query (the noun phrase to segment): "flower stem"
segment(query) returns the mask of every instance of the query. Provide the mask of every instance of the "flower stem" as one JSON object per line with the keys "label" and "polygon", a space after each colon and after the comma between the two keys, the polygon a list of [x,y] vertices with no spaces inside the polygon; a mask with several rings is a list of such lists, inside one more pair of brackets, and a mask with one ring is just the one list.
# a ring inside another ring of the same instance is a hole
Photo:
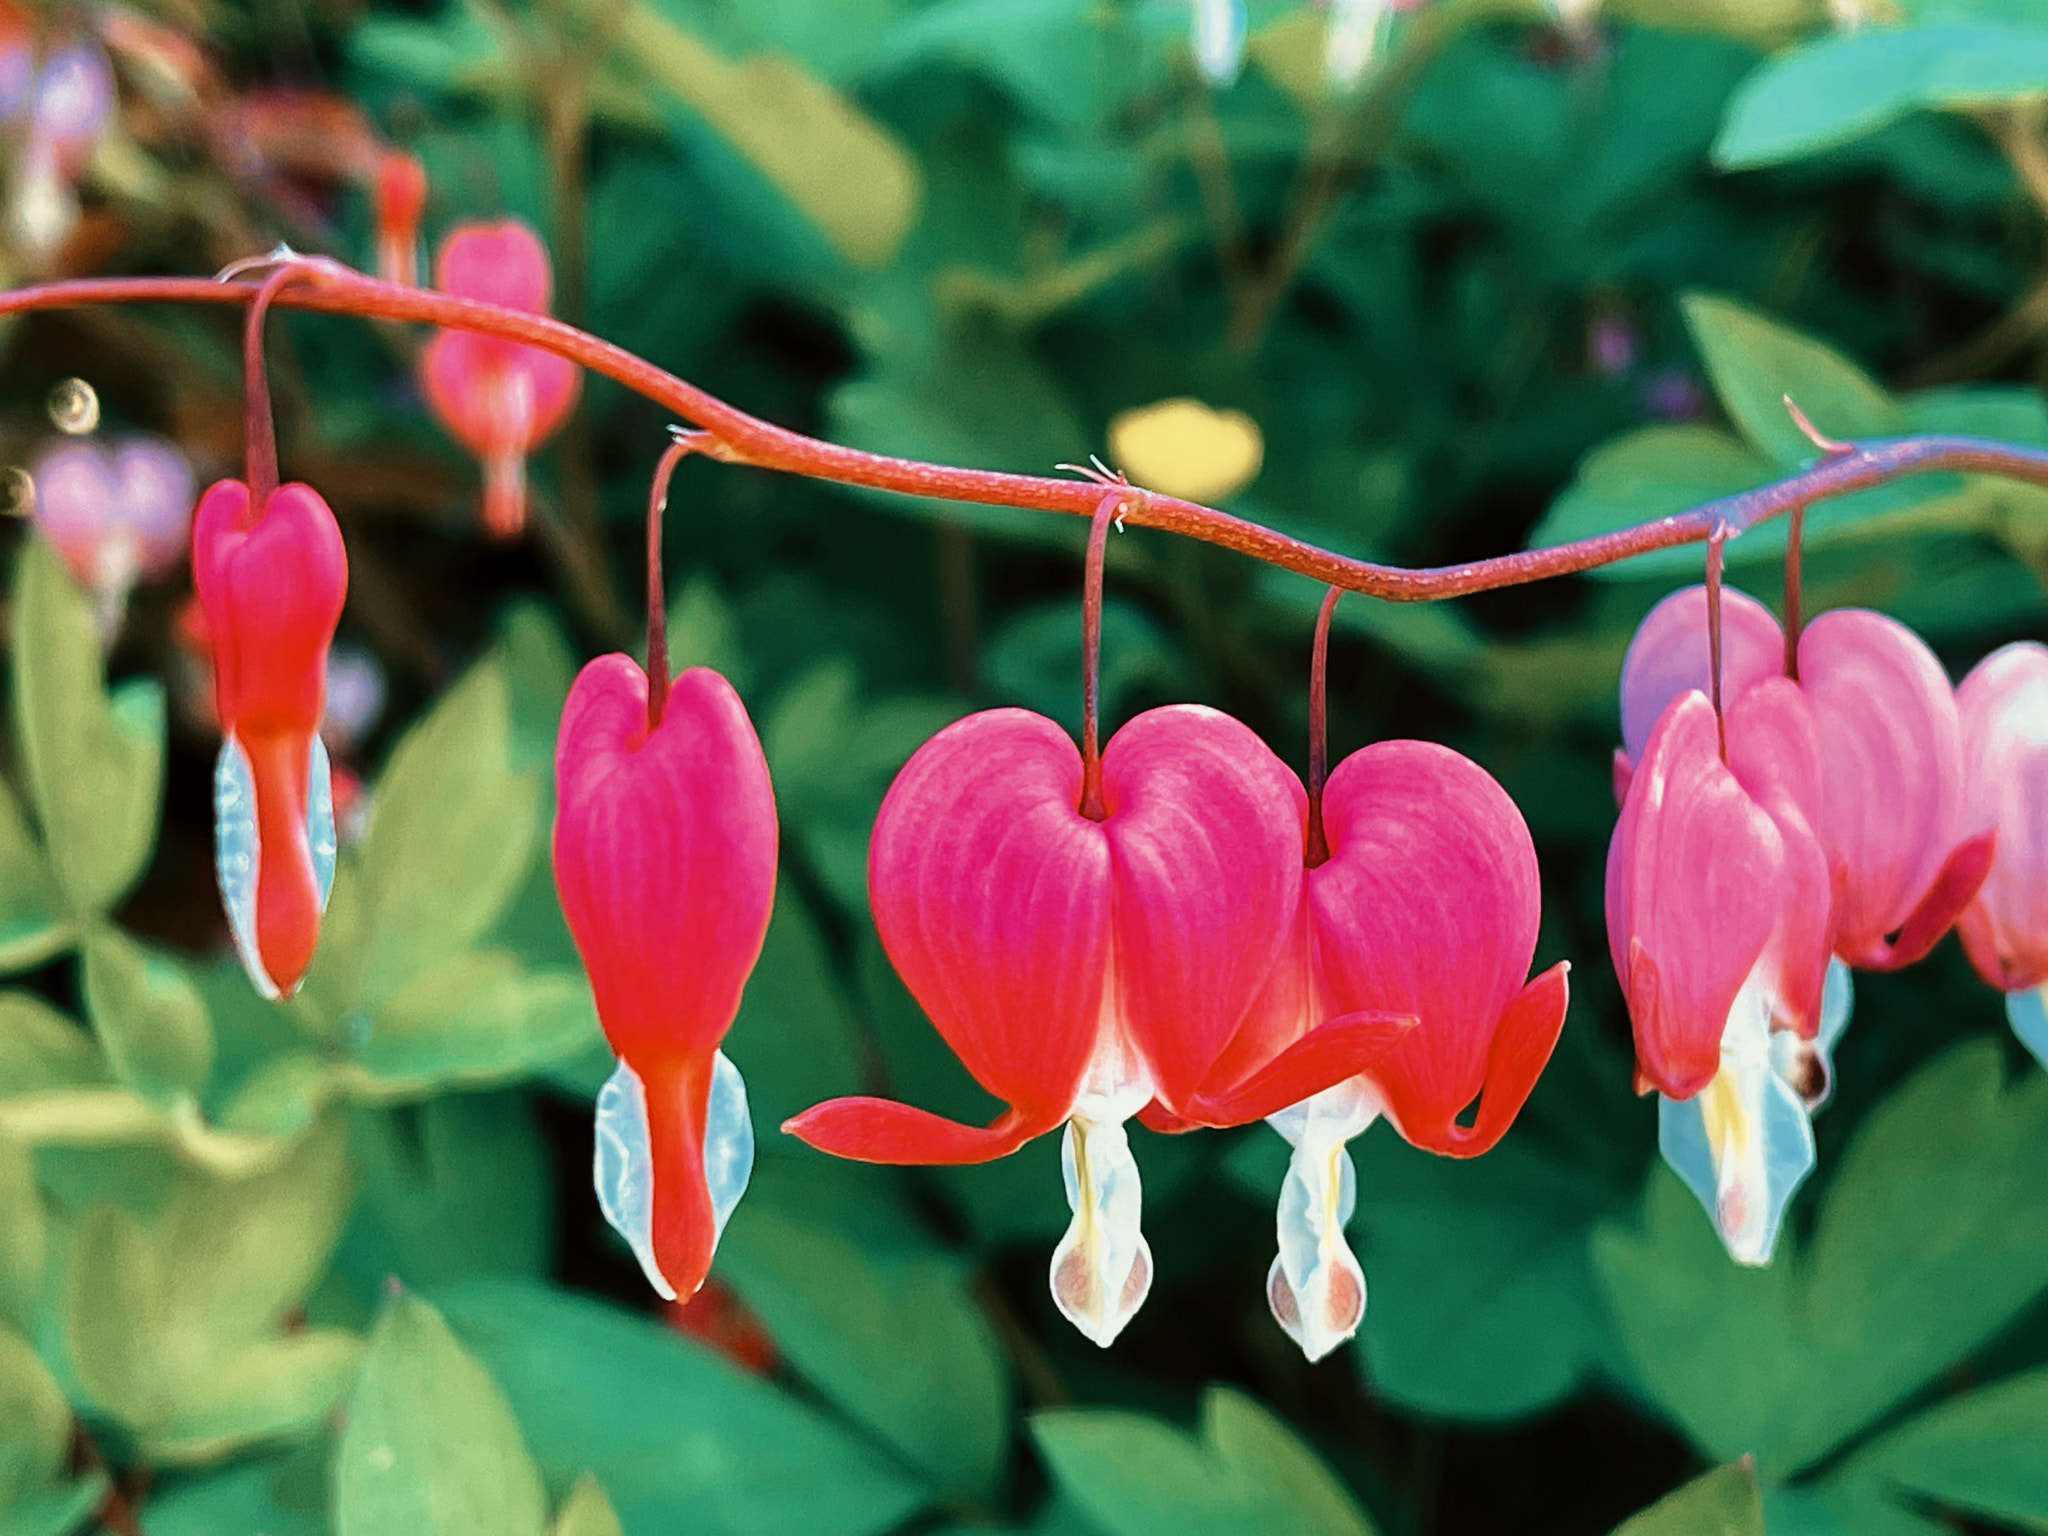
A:
{"label": "flower stem", "polygon": [[1328,588],[1319,607],[1313,634],[1309,692],[1309,747],[1307,793],[1308,815],[1306,834],[1305,863],[1308,868],[1318,867],[1330,858],[1323,818],[1323,789],[1327,774],[1327,644],[1333,610],[1344,589],[1334,585]]}
{"label": "flower stem", "polygon": [[1799,676],[1798,655],[1803,619],[1802,545],[1805,505],[1793,506],[1790,512],[1784,572],[1783,621],[1784,646],[1783,669],[1785,676],[1796,682]]}
{"label": "flower stem", "polygon": [[1725,526],[1715,528],[1708,538],[1705,579],[1710,659],[1710,695],[1716,722],[1720,758],[1725,765],[1728,757],[1723,703],[1722,672],[1723,639],[1722,630],[1722,591],[1724,546],[1728,531]]}
{"label": "flower stem", "polygon": [[697,449],[696,434],[677,434],[659,459],[651,482],[647,516],[647,635],[646,658],[648,727],[650,734],[660,726],[671,681],[666,639],[665,598],[662,553],[663,520],[671,476],[682,459]]}
{"label": "flower stem", "polygon": [[245,478],[250,490],[250,513],[252,520],[260,519],[278,485],[279,471],[273,412],[268,386],[264,343],[266,314],[277,293],[287,284],[310,275],[303,268],[287,263],[270,274],[255,291],[245,318],[244,339],[245,399]]}
{"label": "flower stem", "polygon": [[1107,536],[1111,522],[1121,517],[1127,490],[1118,486],[1100,496],[1092,518],[1085,562],[1082,619],[1082,670],[1083,714],[1082,737],[1083,783],[1079,808],[1081,815],[1098,822],[1107,819],[1101,791],[1099,736],[1099,662],[1103,577]]}

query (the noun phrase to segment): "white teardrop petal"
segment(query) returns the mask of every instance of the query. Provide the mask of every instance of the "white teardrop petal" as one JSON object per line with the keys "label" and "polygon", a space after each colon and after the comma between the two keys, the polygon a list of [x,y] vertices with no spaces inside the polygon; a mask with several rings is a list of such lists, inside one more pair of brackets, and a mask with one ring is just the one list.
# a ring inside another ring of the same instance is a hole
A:
{"label": "white teardrop petal", "polygon": [[332,887],[337,851],[336,830],[332,794],[331,767],[327,750],[317,732],[312,738],[309,756],[307,800],[305,819],[306,835],[319,896],[319,907],[324,913]]}
{"label": "white teardrop petal", "polygon": [[755,1145],[744,1082],[738,1069],[722,1052],[715,1052],[707,1110],[703,1160],[708,1190],[713,1208],[716,1233],[720,1235],[748,1185],[754,1161]]}
{"label": "white teardrop petal", "polygon": [[1060,1310],[1086,1337],[1105,1348],[1116,1338],[1145,1299],[1152,1281],[1152,1257],[1140,1230],[1141,1196],[1139,1173],[1121,1120],[1095,1121],[1076,1115],[1067,1122],[1062,1145],[1063,1176],[1073,1219],[1054,1254],[1050,1269],[1051,1293]]}
{"label": "white teardrop petal", "polygon": [[215,844],[217,880],[237,953],[253,985],[264,998],[274,1000],[281,994],[263,965],[256,941],[256,890],[260,851],[252,768],[242,747],[232,733],[222,743],[214,778]]}
{"label": "white teardrop petal", "polygon": [[606,1219],[632,1249],[652,1287],[666,1300],[676,1300],[676,1293],[659,1271],[652,1247],[652,1172],[645,1090],[637,1074],[622,1060],[598,1093],[596,1104],[594,1182],[601,1209]]}
{"label": "white teardrop petal", "polygon": [[2008,994],[2006,1002],[2009,1021],[2020,1041],[2044,1067],[2048,1067],[2048,985]]}
{"label": "white teardrop petal", "polygon": [[1356,1174],[1346,1144],[1376,1119],[1380,1102],[1364,1083],[1353,1078],[1269,1117],[1269,1123],[1295,1147],[1275,1212],[1279,1253],[1268,1275],[1268,1298],[1277,1322],[1314,1362],[1354,1335],[1363,1318],[1366,1296],[1364,1275],[1344,1236],[1356,1203]]}

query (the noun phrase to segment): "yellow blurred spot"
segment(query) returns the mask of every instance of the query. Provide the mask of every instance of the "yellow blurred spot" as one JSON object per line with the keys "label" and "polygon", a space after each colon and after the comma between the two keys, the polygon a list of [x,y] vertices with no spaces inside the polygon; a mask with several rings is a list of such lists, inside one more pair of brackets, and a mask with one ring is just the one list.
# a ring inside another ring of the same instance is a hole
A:
{"label": "yellow blurred spot", "polygon": [[70,435],[81,435],[93,432],[100,420],[100,403],[92,386],[84,380],[74,377],[62,381],[52,388],[47,401],[48,414],[54,426],[60,431]]}
{"label": "yellow blurred spot", "polygon": [[1235,409],[1216,410],[1197,400],[1184,396],[1121,412],[1109,422],[1108,441],[1111,458],[1135,484],[1172,496],[1200,502],[1216,502],[1237,493],[1254,480],[1262,464],[1263,440],[1254,419]]}

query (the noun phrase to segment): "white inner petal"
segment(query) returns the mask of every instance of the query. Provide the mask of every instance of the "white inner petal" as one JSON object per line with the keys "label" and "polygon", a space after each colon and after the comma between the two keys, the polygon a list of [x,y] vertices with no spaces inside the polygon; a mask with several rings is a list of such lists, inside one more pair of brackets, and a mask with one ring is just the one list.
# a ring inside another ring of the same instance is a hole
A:
{"label": "white inner petal", "polygon": [[222,743],[214,778],[215,842],[217,880],[238,956],[258,993],[273,1001],[281,994],[265,970],[256,942],[256,888],[260,851],[252,768],[238,740],[231,734]]}
{"label": "white inner petal", "polygon": [[738,1068],[721,1052],[715,1052],[706,1118],[704,1166],[717,1234],[721,1236],[730,1216],[747,1188],[754,1162],[755,1144],[745,1086]]}
{"label": "white inner petal", "polygon": [[315,732],[310,747],[305,825],[312,866],[319,892],[319,904],[324,913],[332,887],[337,850],[336,832],[332,796],[331,767],[327,750],[320,736]]}
{"label": "white inner petal", "polygon": [[2007,994],[2006,1002],[2009,1021],[2020,1041],[2044,1067],[2048,1067],[2048,985]]}
{"label": "white inner petal", "polygon": [[1279,1198],[1276,1221],[1279,1251],[1267,1279],[1268,1300],[1277,1321],[1311,1361],[1322,1358],[1355,1333],[1363,1318],[1366,1295],[1364,1275],[1344,1236],[1356,1202],[1356,1175],[1346,1144],[1370,1125],[1383,1108],[1378,1096],[1364,1078],[1352,1078],[1269,1117],[1269,1124],[1295,1148]]}

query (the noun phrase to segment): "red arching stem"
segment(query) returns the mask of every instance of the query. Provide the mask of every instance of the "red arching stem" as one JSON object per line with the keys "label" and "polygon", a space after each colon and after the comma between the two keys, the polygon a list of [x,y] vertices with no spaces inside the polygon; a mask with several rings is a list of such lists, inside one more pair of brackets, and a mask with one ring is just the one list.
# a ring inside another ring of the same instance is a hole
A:
{"label": "red arching stem", "polygon": [[1128,490],[1119,486],[1100,496],[1093,515],[1085,560],[1082,620],[1082,667],[1083,713],[1082,738],[1083,782],[1079,810],[1086,818],[1099,822],[1107,819],[1101,791],[1098,685],[1102,596],[1107,534],[1112,520],[1117,519]]}
{"label": "red arching stem", "polygon": [[1784,675],[1794,681],[1798,680],[1798,652],[1802,628],[1802,547],[1805,506],[1801,504],[1793,507],[1790,512],[1784,573],[1783,620],[1784,648],[1783,667]]}
{"label": "red arching stem", "polygon": [[254,291],[245,320],[244,339],[245,397],[245,479],[250,489],[250,514],[252,521],[261,519],[278,484],[279,472],[273,413],[268,389],[264,342],[266,312],[281,288],[310,274],[305,269],[287,263],[270,274]]}
{"label": "red arching stem", "polygon": [[661,723],[671,680],[666,641],[665,598],[662,559],[662,527],[670,480],[677,464],[697,447],[691,435],[677,434],[659,460],[651,482],[647,516],[647,640],[645,669],[648,681],[647,698],[647,718],[650,735]]}
{"label": "red arching stem", "polygon": [[[1720,525],[1735,533],[1804,505],[1925,471],[1977,472],[2048,486],[2048,451],[1959,436],[1940,435],[1855,443],[1787,479],[1705,503],[1685,512],[1563,545],[1446,567],[1416,570],[1351,560],[1202,505],[1136,488],[1124,492],[1123,515],[1133,524],[1177,532],[1334,585],[1393,601],[1435,600],[1589,570],[1636,554],[1703,541]],[[943,466],[837,446],[761,421],[612,344],[550,318],[370,278],[322,263],[319,282],[275,295],[279,305],[475,330],[543,348],[604,375],[664,406],[708,434],[700,450],[712,457],[839,482],[933,497],[1087,516],[1101,493],[1094,483]],[[0,294],[0,315],[101,303],[152,301],[244,304],[259,292],[255,284],[184,278],[110,278],[55,282]]]}
{"label": "red arching stem", "polygon": [[1727,750],[1722,687],[1722,585],[1724,545],[1728,530],[1724,527],[1713,531],[1708,540],[1705,580],[1710,658],[1710,697],[1716,720],[1720,759],[1726,764]]}
{"label": "red arching stem", "polygon": [[1312,870],[1328,860],[1330,855],[1323,820],[1323,789],[1327,774],[1327,643],[1333,610],[1344,589],[1333,585],[1326,591],[1318,610],[1313,634],[1309,694],[1309,748],[1307,789],[1308,813],[1304,864]]}

